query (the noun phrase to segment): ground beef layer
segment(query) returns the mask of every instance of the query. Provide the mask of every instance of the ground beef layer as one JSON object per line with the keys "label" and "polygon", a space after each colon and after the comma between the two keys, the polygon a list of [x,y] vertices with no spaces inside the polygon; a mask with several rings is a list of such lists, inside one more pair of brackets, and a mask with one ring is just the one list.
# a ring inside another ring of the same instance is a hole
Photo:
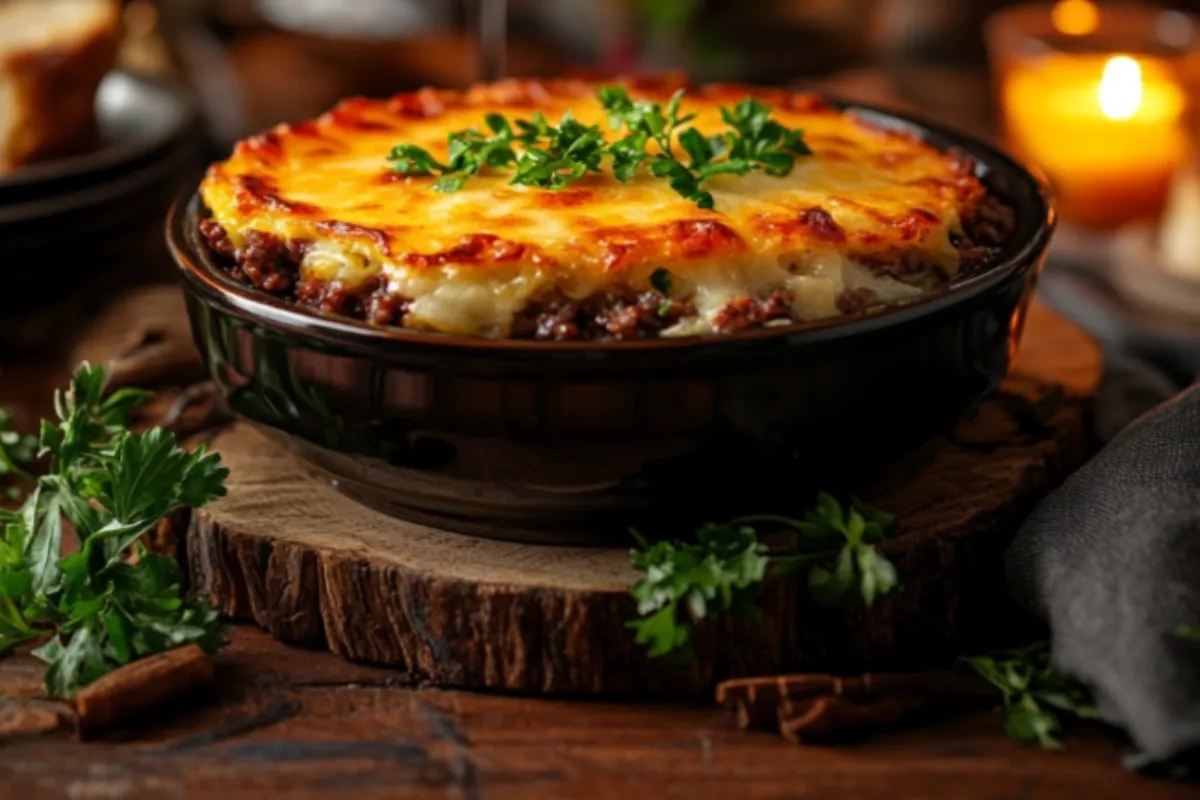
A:
{"label": "ground beef layer", "polygon": [[[244,247],[235,249],[224,229],[213,219],[200,222],[201,233],[217,265],[233,279],[306,308],[365,321],[379,326],[403,326],[408,299],[390,294],[380,279],[349,290],[337,283],[301,278],[300,266],[305,254],[305,243],[287,242],[265,232],[248,231]],[[515,320],[509,338],[554,341],[591,340],[604,341],[652,338],[695,310],[690,303],[668,297],[659,291],[610,290],[578,301],[559,293],[534,299]],[[987,265],[1012,234],[1016,220],[1013,209],[989,193],[976,206],[972,217],[964,221],[964,234],[953,239],[961,258],[959,276],[968,275]],[[798,321],[786,291],[777,290],[760,297],[735,298],[717,312],[711,321],[717,333],[728,333],[766,325]],[[936,268],[925,262],[915,253],[891,259],[861,261],[870,271],[929,289],[945,282]],[[847,288],[837,297],[837,309],[844,314],[858,313],[880,303],[871,288]]]}

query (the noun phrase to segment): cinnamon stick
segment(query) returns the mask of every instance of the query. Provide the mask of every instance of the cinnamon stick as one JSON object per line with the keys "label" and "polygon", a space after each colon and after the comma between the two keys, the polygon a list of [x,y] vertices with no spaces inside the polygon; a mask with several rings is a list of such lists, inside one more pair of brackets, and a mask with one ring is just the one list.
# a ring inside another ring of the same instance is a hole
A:
{"label": "cinnamon stick", "polygon": [[194,691],[212,682],[214,675],[213,663],[199,646],[192,644],[130,663],[103,676],[77,693],[72,700],[79,719],[79,734],[86,737],[108,728],[146,709],[180,695]]}
{"label": "cinnamon stick", "polygon": [[797,715],[804,701],[827,696],[853,701],[867,701],[894,695],[923,695],[935,700],[986,698],[995,696],[995,689],[979,676],[944,670],[908,673],[865,674],[855,677],[843,677],[821,674],[806,674],[734,679],[721,682],[716,689],[716,702],[736,708],[739,727],[774,727],[779,717],[779,708],[788,717]]}
{"label": "cinnamon stick", "polygon": [[891,726],[924,709],[954,702],[972,702],[995,697],[995,689],[979,676],[944,670],[907,673],[864,674],[855,678],[820,674],[772,676],[729,680],[718,685],[716,695],[718,702],[736,709],[738,727],[776,729],[784,738],[796,743],[837,738]]}
{"label": "cinnamon stick", "polygon": [[927,707],[932,700],[927,696],[912,694],[896,694],[873,702],[860,704],[834,696],[823,696],[808,702],[791,714],[781,712],[779,720],[779,731],[784,738],[797,744],[834,738],[875,730],[897,724],[912,714]]}

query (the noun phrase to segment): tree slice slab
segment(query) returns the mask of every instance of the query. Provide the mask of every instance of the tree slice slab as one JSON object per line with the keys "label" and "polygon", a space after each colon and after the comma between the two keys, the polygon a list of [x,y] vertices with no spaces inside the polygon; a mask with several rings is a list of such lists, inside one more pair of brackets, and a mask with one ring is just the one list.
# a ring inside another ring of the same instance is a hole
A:
{"label": "tree slice slab", "polygon": [[776,581],[765,589],[763,622],[720,621],[698,631],[692,663],[685,667],[647,658],[624,623],[636,615],[627,591],[635,579],[626,549],[531,545],[472,538],[386,517],[348,500],[248,427],[233,427],[214,442],[231,470],[227,497],[177,523],[191,579],[226,615],[255,622],[283,641],[329,650],[352,660],[394,665],[438,685],[545,693],[697,693],[726,676],[814,670],[828,671],[900,668],[940,662],[1013,623],[1003,587],[1000,555],[1024,515],[1087,456],[1090,397],[1102,371],[1098,350],[1083,333],[1035,304],[1014,372],[999,391],[953,433],[876,469],[858,495],[900,517],[902,534],[884,546],[904,585],[868,611],[829,610],[814,604],[795,582]]}

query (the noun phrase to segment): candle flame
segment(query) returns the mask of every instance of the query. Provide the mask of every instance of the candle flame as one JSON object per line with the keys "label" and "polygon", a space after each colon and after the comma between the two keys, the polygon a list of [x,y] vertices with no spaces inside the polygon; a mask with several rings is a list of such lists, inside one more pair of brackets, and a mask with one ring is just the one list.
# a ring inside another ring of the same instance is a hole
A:
{"label": "candle flame", "polygon": [[1080,36],[1092,33],[1099,27],[1100,19],[1100,12],[1096,5],[1090,0],[1060,0],[1053,7],[1051,11],[1051,21],[1056,29],[1067,35]]}
{"label": "candle flame", "polygon": [[1128,56],[1114,56],[1106,62],[1098,91],[1098,97],[1101,110],[1105,117],[1114,120],[1126,120],[1133,116],[1141,106],[1143,95],[1142,71],[1139,62]]}

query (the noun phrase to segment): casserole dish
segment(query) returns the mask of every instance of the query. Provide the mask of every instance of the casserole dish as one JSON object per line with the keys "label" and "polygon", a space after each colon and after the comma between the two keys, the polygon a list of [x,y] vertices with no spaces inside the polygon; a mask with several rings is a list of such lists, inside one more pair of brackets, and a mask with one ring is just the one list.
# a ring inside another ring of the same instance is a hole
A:
{"label": "casserole dish", "polygon": [[1015,228],[986,264],[901,305],[866,308],[826,319],[712,335],[618,341],[492,339],[378,326],[300,306],[236,281],[216,261],[200,229],[209,212],[195,192],[178,200],[167,221],[167,239],[183,278],[194,335],[220,393],[231,409],[332,480],[342,493],[390,514],[460,532],[524,540],[583,543],[621,536],[627,524],[681,524],[751,511],[783,512],[806,504],[816,488],[834,489],[852,480],[855,466],[935,436],[1000,383],[1019,344],[1025,314],[1056,222],[1046,187],[1037,177],[987,144],[911,118],[834,100],[825,101],[876,126],[969,154],[980,182],[1015,211]]}

